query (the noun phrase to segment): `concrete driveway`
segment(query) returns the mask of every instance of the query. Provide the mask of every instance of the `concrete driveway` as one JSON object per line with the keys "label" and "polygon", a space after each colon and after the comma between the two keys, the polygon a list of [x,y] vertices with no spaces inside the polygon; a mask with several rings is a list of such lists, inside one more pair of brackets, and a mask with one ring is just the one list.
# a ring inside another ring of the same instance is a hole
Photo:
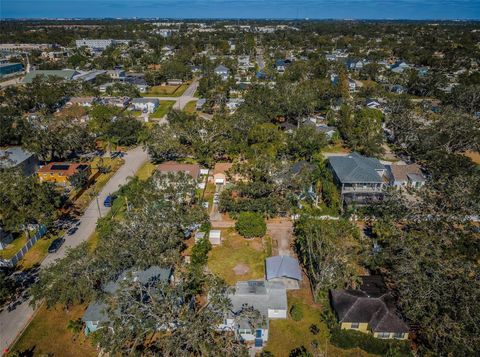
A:
{"label": "concrete driveway", "polygon": [[[119,187],[127,183],[130,177],[133,177],[138,170],[148,159],[148,153],[139,147],[128,151],[124,158],[125,162],[108,182],[101,191],[98,196],[98,206],[95,198],[90,204],[79,220],[80,223],[76,232],[66,238],[65,242],[62,246],[56,253],[47,255],[41,264],[41,268],[57,260],[64,257],[68,248],[74,248],[87,240],[94,233],[98,218],[107,214],[110,209],[103,206],[103,202],[108,195],[118,190]],[[12,311],[5,309],[0,313],[0,350],[3,351],[11,345],[28,324],[35,311],[29,306],[29,299],[20,304]]]}

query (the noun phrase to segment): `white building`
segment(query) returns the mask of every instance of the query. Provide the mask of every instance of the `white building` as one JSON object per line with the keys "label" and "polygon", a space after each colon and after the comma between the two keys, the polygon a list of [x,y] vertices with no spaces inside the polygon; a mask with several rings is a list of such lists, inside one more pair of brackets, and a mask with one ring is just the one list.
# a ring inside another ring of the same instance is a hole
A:
{"label": "white building", "polygon": [[100,49],[104,50],[108,47],[112,45],[127,44],[129,43],[129,40],[104,39],[82,39],[80,40],[76,40],[76,47],[78,48],[83,47],[87,47],[91,49]]}
{"label": "white building", "polygon": [[151,113],[155,112],[158,107],[159,107],[160,103],[159,99],[155,98],[134,98],[132,101],[132,106],[134,110],[148,111],[146,112]]}

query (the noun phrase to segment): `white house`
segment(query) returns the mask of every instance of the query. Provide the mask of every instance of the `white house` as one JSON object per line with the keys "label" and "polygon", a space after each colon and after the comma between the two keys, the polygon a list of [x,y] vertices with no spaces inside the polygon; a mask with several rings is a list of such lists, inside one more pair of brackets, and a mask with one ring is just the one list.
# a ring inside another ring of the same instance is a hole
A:
{"label": "white house", "polygon": [[356,83],[353,79],[349,78],[348,81],[349,91],[351,92],[355,92],[356,88]]}
{"label": "white house", "polygon": [[160,104],[160,100],[157,98],[134,98],[131,103],[134,110],[147,111],[148,113],[152,113],[156,111]]}
{"label": "white house", "polygon": [[226,104],[227,109],[232,113],[236,111],[241,104],[244,103],[245,100],[242,98],[232,98],[228,100]]}

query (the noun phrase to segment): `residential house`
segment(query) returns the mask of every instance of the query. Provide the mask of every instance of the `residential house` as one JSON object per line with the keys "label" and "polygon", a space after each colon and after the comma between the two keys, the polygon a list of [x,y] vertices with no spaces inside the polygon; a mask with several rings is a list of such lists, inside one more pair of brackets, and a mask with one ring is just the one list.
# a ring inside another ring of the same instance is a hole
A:
{"label": "residential house", "polygon": [[200,166],[197,164],[185,164],[172,161],[168,161],[158,165],[157,169],[161,174],[176,173],[182,172],[192,177],[196,182],[199,178],[200,174]]}
{"label": "residential house", "polygon": [[390,91],[397,94],[402,94],[406,93],[406,88],[401,85],[397,85],[399,84],[392,86]]}
{"label": "residential house", "polygon": [[78,105],[84,107],[91,107],[95,104],[96,98],[92,96],[87,96],[89,97],[71,97],[67,103],[67,105],[71,105],[70,106],[74,105]]}
{"label": "residential house", "polygon": [[206,99],[204,98],[200,98],[196,103],[196,110],[198,111],[202,110],[202,109],[206,102]]}
{"label": "residential house", "polygon": [[397,188],[406,187],[419,188],[425,185],[426,181],[426,178],[418,164],[400,165],[392,165],[386,166],[390,185]]}
{"label": "residential house", "polygon": [[358,205],[365,204],[374,201],[382,200],[384,196],[384,189],[386,185],[384,178],[386,171],[385,167],[378,159],[363,156],[357,153],[352,153],[345,156],[331,156],[328,160],[328,164],[333,174],[334,180],[337,185],[340,189],[341,193],[342,202],[346,204],[354,203]]}
{"label": "residential house", "polygon": [[403,73],[405,70],[410,68],[410,65],[403,61],[397,61],[397,62],[393,64],[390,68],[391,71],[395,73]]}
{"label": "residential house", "polygon": [[342,329],[354,330],[370,334],[377,338],[388,339],[397,339],[404,340],[408,338],[409,328],[395,312],[394,300],[392,296],[387,290],[381,278],[376,276],[371,276],[367,277],[362,277],[363,283],[359,290],[334,290],[330,291],[330,300],[333,309]]}
{"label": "residential house", "polygon": [[213,182],[216,184],[225,185],[228,181],[227,175],[227,171],[231,169],[233,165],[232,163],[216,163],[214,167],[213,174]]}
{"label": "residential house", "polygon": [[221,64],[214,69],[214,73],[219,76],[220,76],[223,81],[227,80],[230,74],[230,70],[225,66]]}
{"label": "residential house", "polygon": [[[219,325],[218,329],[222,331],[234,331],[237,337],[242,341],[250,344],[254,343],[254,347],[263,347],[264,343],[268,341],[269,333],[269,319],[286,319],[288,308],[286,289],[283,284],[279,282],[257,281],[239,281],[236,284],[234,293],[228,296],[232,305],[231,309],[223,324]],[[247,308],[253,308],[259,312],[260,316],[256,321],[252,321],[241,318],[241,312]]]}
{"label": "residential house", "polygon": [[373,99],[367,99],[366,102],[366,107],[372,109],[379,109],[381,105],[379,102]]}
{"label": "residential house", "polygon": [[156,111],[160,104],[160,100],[157,98],[134,98],[131,103],[134,110],[138,110],[143,111],[150,113],[154,113]]}
{"label": "residential house", "polygon": [[250,61],[250,56],[246,55],[242,55],[244,56],[238,56],[238,65],[240,69],[245,69],[245,70],[253,67],[253,66]]}
{"label": "residential house", "polygon": [[99,102],[103,105],[110,106],[114,106],[122,109],[126,107],[127,107],[130,102],[131,98],[125,96],[123,97],[102,97]]}
{"label": "residential house", "polygon": [[37,174],[41,182],[51,182],[56,183],[62,185],[70,185],[69,181],[71,177],[81,171],[87,171],[89,178],[91,173],[91,168],[89,163],[72,163],[56,162],[52,162],[38,169]]}
{"label": "residential house", "polygon": [[299,289],[302,278],[302,272],[298,260],[292,257],[288,256],[274,256],[266,259],[265,265],[266,275],[266,280],[270,282],[280,282],[284,285],[287,290]]}
{"label": "residential house", "polygon": [[[113,294],[120,288],[120,284],[124,281],[137,282],[143,285],[151,285],[157,283],[171,283],[173,275],[171,268],[162,268],[158,266],[153,266],[145,270],[138,270],[130,269],[125,271],[114,281],[109,282],[102,287],[103,292],[107,294]],[[109,319],[106,311],[108,306],[102,301],[98,300],[89,304],[81,320],[85,323],[85,335],[92,333],[103,327],[108,326],[110,320]]]}
{"label": "residential house", "polygon": [[231,113],[235,112],[240,106],[242,104],[245,102],[245,99],[241,98],[231,98],[227,100],[226,107],[230,112]]}
{"label": "residential house", "polygon": [[348,83],[349,91],[351,92],[355,92],[356,90],[357,85],[355,80],[354,80],[350,78],[348,78]]}
{"label": "residential house", "polygon": [[277,72],[282,73],[286,70],[287,64],[284,60],[280,59],[277,59],[274,66],[277,71]]}
{"label": "residential house", "polygon": [[107,70],[106,73],[111,79],[118,80],[122,81],[125,80],[126,75],[126,71],[122,69],[115,69],[111,70]]}
{"label": "residential house", "polygon": [[31,175],[35,173],[37,169],[38,163],[37,157],[33,154],[23,149],[19,146],[13,146],[0,150],[0,169],[19,169],[23,174],[27,176]]}
{"label": "residential house", "polygon": [[320,132],[324,134],[330,140],[331,140],[337,131],[336,127],[330,126],[324,124],[320,124],[315,126],[317,132]]}

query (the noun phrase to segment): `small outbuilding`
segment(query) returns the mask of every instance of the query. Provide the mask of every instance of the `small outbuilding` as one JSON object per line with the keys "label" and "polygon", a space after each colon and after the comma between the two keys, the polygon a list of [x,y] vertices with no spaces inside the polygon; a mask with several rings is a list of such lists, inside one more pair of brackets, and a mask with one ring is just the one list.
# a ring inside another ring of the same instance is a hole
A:
{"label": "small outbuilding", "polygon": [[266,259],[265,270],[266,268],[266,280],[274,282],[277,281],[283,283],[286,289],[290,290],[299,289],[300,287],[300,282],[302,278],[302,274],[300,266],[298,260],[292,257],[288,256],[274,256]]}
{"label": "small outbuilding", "polygon": [[221,243],[221,231],[219,230],[211,230],[209,233],[209,240],[212,245],[220,245]]}

